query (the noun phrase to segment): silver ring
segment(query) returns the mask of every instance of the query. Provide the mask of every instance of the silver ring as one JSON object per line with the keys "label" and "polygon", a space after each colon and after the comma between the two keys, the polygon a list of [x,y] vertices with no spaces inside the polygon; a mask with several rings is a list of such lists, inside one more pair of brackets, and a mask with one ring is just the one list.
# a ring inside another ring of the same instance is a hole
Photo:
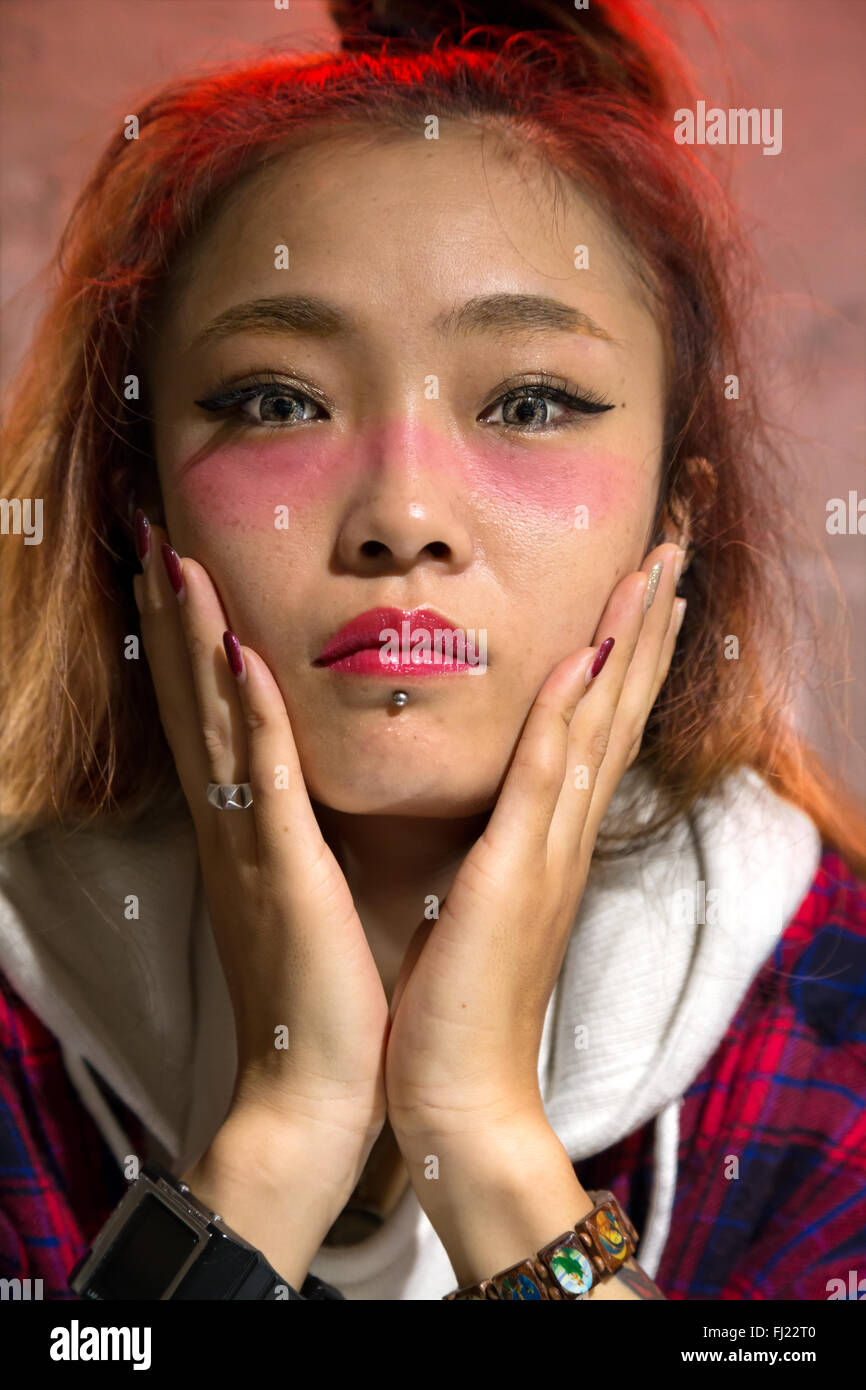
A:
{"label": "silver ring", "polygon": [[207,799],[210,804],[221,810],[236,809],[245,809],[252,805],[253,800],[251,783],[235,784],[216,784],[210,783],[207,789]]}

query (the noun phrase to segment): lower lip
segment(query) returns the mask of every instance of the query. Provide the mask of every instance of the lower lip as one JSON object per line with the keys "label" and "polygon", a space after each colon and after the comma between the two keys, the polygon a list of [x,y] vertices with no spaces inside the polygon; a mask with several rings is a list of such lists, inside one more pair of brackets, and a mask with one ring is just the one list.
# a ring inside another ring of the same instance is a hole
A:
{"label": "lower lip", "polygon": [[330,663],[321,663],[327,670],[367,676],[380,676],[386,679],[397,677],[433,677],[446,675],[469,674],[479,671],[481,667],[446,659],[403,662],[387,659],[380,659],[379,648],[364,648]]}

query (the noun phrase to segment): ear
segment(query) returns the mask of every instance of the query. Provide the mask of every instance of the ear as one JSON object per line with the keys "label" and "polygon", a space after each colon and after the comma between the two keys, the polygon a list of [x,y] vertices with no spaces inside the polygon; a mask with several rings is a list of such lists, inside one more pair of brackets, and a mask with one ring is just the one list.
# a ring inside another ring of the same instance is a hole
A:
{"label": "ear", "polygon": [[[687,553],[681,574],[689,568],[692,552],[690,547],[691,539],[691,521],[688,506],[672,507],[666,503],[662,509],[651,544],[648,548],[653,549],[665,543],[675,543]],[[680,519],[679,525],[673,514],[674,510]]]}
{"label": "ear", "polygon": [[145,459],[126,465],[112,481],[112,496],[117,512],[126,518],[131,529],[136,509],[141,508],[152,522],[163,526],[163,503],[155,466]]}
{"label": "ear", "polygon": [[657,537],[653,542],[653,546],[669,542],[675,543],[687,552],[682,573],[688,569],[700,538],[699,534],[704,516],[713,505],[718,479],[712,465],[704,458],[695,456],[684,460],[674,476],[667,501],[663,506],[657,524]]}

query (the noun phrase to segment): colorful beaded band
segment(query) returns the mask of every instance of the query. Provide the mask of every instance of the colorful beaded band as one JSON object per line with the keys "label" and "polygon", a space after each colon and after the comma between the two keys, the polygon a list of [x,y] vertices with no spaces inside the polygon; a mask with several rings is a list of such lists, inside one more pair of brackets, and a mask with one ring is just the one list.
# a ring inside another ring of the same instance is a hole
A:
{"label": "colorful beaded band", "polygon": [[612,1193],[606,1190],[588,1192],[594,1209],[569,1230],[531,1257],[473,1286],[466,1286],[447,1295],[443,1301],[464,1300],[584,1300],[593,1286],[615,1274],[637,1247],[638,1233]]}

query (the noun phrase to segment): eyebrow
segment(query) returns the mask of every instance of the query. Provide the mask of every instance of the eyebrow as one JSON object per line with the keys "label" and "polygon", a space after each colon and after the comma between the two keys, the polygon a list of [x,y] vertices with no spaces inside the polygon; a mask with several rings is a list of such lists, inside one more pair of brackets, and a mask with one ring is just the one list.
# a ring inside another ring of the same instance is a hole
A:
{"label": "eyebrow", "polygon": [[[573,306],[546,296],[501,292],[474,298],[435,317],[430,324],[432,330],[443,337],[510,332],[569,332],[587,335],[612,342],[616,341],[587,314]],[[293,334],[323,339],[359,335],[363,327],[349,312],[318,297],[306,295],[280,295],[255,299],[232,306],[215,317],[193,340],[191,346],[196,347],[243,332]]]}

